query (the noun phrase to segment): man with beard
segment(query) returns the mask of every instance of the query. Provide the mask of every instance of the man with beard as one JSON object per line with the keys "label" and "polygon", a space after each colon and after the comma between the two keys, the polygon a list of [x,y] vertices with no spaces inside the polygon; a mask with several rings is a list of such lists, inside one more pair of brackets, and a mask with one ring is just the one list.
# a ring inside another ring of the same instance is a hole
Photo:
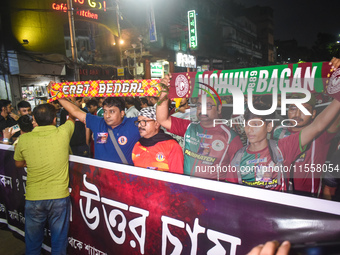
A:
{"label": "man with beard", "polygon": [[[305,167],[319,166],[323,166],[325,163],[330,144],[339,129],[339,124],[340,116],[333,121],[333,122],[328,128],[315,138],[314,138],[305,151],[298,155],[294,163],[294,167],[295,171],[291,171],[290,178],[291,176],[290,185],[294,193],[304,195],[320,197],[320,194],[322,185],[321,180],[322,171],[310,171]],[[273,135],[273,139],[278,140],[294,134],[298,133],[312,123],[316,116],[315,106],[316,102],[315,96],[312,94],[310,100],[306,103],[302,104],[312,115],[306,115],[294,104],[290,105],[288,109],[288,119],[291,119],[291,127],[286,127],[280,126],[275,129]],[[304,98],[305,94],[293,94],[292,98]]]}
{"label": "man with beard", "polygon": [[[1,137],[0,137],[3,141],[5,143],[13,142],[7,138],[3,136],[3,129],[11,127],[17,124],[17,121],[10,117],[11,105],[11,101],[3,99],[1,99],[0,102],[0,133]],[[19,134],[20,133],[16,133],[13,135],[14,134],[10,134],[15,137],[16,139]]]}
{"label": "man with beard", "polygon": [[[184,173],[188,175],[222,181],[226,180],[228,167],[233,156],[243,146],[239,136],[226,125],[224,124],[214,126],[214,119],[220,119],[222,105],[218,104],[216,105],[213,98],[209,97],[206,98],[206,114],[202,114],[202,97],[199,97],[197,104],[197,115],[199,122],[195,123],[188,120],[169,116],[168,105],[168,100],[165,100],[157,106],[156,116],[159,123],[170,132],[184,137],[185,141],[184,150]],[[168,74],[161,82],[169,87],[170,77]],[[163,98],[167,95],[163,91],[159,98]]]}
{"label": "man with beard", "polygon": [[141,137],[134,147],[132,153],[132,159],[135,166],[151,169],[183,174],[183,153],[182,149],[175,139],[174,139],[169,135],[164,133],[160,128],[160,124],[156,120],[156,109],[152,106],[141,109],[139,113],[138,119],[135,123],[139,130]]}

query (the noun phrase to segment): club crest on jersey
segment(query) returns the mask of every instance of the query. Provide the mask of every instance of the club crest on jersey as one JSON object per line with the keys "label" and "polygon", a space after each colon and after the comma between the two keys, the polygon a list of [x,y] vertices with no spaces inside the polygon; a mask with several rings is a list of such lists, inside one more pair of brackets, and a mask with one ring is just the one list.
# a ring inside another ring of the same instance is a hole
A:
{"label": "club crest on jersey", "polygon": [[215,151],[222,151],[225,147],[224,143],[220,140],[215,140],[214,142],[213,140],[212,147]]}
{"label": "club crest on jersey", "polygon": [[127,138],[124,136],[120,136],[118,139],[118,143],[121,145],[125,145],[127,142]]}
{"label": "club crest on jersey", "polygon": [[156,159],[158,162],[161,162],[165,160],[165,155],[164,157],[163,153],[159,152],[158,154],[157,152]]}

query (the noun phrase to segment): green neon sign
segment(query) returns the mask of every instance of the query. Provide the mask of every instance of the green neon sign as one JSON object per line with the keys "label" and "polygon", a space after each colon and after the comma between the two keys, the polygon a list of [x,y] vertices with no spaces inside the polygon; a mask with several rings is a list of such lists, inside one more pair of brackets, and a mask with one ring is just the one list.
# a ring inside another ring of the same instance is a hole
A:
{"label": "green neon sign", "polygon": [[197,34],[196,19],[196,15],[195,10],[190,10],[192,11],[188,11],[188,22],[189,40],[189,47],[192,49],[196,49],[198,45],[197,40]]}

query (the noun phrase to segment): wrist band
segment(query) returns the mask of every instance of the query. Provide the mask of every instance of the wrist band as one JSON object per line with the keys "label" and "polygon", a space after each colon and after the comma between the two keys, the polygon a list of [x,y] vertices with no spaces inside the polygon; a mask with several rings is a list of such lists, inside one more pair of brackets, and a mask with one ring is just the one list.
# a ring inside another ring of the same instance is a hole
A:
{"label": "wrist band", "polygon": [[6,143],[10,142],[9,141],[9,139],[7,138],[3,138],[3,142]]}

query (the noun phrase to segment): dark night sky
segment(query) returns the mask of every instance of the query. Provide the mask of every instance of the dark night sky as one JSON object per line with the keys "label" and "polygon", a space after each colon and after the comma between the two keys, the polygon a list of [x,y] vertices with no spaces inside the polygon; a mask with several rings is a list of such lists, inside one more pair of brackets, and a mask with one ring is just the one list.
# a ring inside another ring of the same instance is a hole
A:
{"label": "dark night sky", "polygon": [[296,39],[300,46],[306,46],[311,47],[316,39],[317,34],[318,32],[329,33],[340,36],[340,0],[325,0],[321,1],[311,0],[235,0],[235,2],[241,3],[247,7],[250,7],[255,5],[272,7],[274,11],[274,40],[285,40]]}

